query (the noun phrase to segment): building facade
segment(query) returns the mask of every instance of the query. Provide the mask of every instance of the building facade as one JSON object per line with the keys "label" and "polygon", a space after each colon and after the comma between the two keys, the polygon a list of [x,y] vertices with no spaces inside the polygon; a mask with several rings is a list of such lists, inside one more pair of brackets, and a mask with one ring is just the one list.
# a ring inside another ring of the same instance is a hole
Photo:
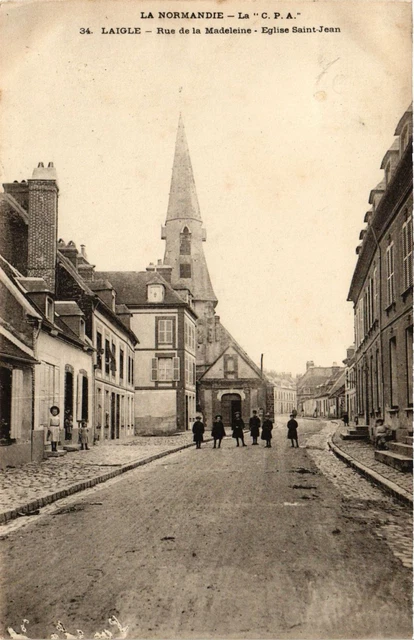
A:
{"label": "building facade", "polygon": [[134,424],[136,434],[159,434],[172,433],[189,429],[195,419],[196,409],[196,316],[189,293],[183,290],[179,293],[171,287],[169,280],[171,276],[171,268],[159,262],[158,266],[150,265],[145,272],[98,272],[94,277],[107,279],[117,292],[117,298],[128,310],[131,316],[131,327],[140,337],[135,349],[135,378],[134,387],[135,403]]}
{"label": "building facade", "polygon": [[370,192],[369,202],[371,206],[365,217],[366,226],[360,234],[361,243],[357,247],[358,258],[347,300],[353,301],[355,324],[355,362],[357,411],[360,423],[368,424],[373,438],[375,421],[380,416],[393,432],[397,440],[404,438],[412,429],[412,347],[413,341],[412,294],[412,106],[401,117],[395,132],[396,139],[385,155],[381,164],[384,174],[383,180]]}
{"label": "building facade", "polygon": [[325,367],[315,366],[313,361],[306,362],[306,372],[301,376],[297,376],[297,396],[298,414],[302,416],[315,417],[320,415],[323,410],[323,415],[327,415],[329,392],[333,380],[334,382],[342,369],[335,363],[330,367]]}
{"label": "building facade", "polygon": [[287,415],[298,409],[297,408],[296,381],[290,373],[266,373],[267,376],[274,386],[274,408],[275,414]]}

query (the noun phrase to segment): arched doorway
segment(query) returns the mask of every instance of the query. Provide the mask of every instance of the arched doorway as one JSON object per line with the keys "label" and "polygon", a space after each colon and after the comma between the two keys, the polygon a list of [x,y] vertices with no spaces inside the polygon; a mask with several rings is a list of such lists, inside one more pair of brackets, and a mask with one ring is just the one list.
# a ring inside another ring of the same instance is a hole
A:
{"label": "arched doorway", "polygon": [[224,425],[228,427],[232,425],[236,412],[242,413],[242,405],[241,396],[236,393],[230,393],[228,394],[223,394],[221,401],[221,412],[223,420]]}

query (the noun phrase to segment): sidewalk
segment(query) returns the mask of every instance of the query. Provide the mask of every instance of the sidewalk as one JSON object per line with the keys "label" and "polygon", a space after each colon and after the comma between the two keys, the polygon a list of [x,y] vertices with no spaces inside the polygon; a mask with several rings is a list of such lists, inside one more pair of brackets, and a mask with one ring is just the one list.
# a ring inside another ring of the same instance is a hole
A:
{"label": "sidewalk", "polygon": [[57,500],[110,479],[127,471],[173,452],[189,447],[193,444],[193,434],[189,431],[175,435],[160,437],[136,437],[127,440],[113,441],[92,446],[90,450],[71,452],[59,458],[49,458],[39,463],[30,463],[18,468],[10,468],[0,472],[0,525],[21,515],[36,511],[40,508]]}
{"label": "sidewalk", "polygon": [[381,487],[385,491],[406,504],[412,506],[413,502],[413,477],[411,473],[405,473],[397,470],[379,461],[375,460],[375,450],[373,444],[363,440],[351,441],[346,441],[341,439],[340,434],[344,429],[344,425],[339,425],[329,444],[330,448],[340,459],[373,482]]}

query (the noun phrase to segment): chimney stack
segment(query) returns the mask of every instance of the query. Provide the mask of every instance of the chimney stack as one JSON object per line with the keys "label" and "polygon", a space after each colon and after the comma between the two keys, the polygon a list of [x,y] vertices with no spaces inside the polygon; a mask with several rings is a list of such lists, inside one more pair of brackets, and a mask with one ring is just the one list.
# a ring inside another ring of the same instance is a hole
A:
{"label": "chimney stack", "polygon": [[310,368],[314,367],[314,361],[307,361],[306,364],[306,370],[310,369]]}
{"label": "chimney stack", "polygon": [[156,270],[167,282],[171,284],[172,272],[172,266],[168,265],[162,263],[162,260],[158,260],[157,267],[156,265]]}
{"label": "chimney stack", "polygon": [[32,178],[28,182],[29,198],[28,249],[28,268],[27,272],[29,277],[40,277],[45,280],[51,292],[55,292],[56,257],[57,249],[58,194],[57,174],[52,162],[46,169],[41,161],[33,171]]}

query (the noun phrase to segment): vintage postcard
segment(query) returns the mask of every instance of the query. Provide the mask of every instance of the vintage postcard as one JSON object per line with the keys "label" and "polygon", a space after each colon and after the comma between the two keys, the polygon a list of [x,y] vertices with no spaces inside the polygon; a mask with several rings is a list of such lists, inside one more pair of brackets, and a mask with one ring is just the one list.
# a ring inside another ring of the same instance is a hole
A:
{"label": "vintage postcard", "polygon": [[13,0],[0,2],[0,617],[2,638],[255,639],[412,638],[412,352],[412,8],[409,2],[389,0]]}

